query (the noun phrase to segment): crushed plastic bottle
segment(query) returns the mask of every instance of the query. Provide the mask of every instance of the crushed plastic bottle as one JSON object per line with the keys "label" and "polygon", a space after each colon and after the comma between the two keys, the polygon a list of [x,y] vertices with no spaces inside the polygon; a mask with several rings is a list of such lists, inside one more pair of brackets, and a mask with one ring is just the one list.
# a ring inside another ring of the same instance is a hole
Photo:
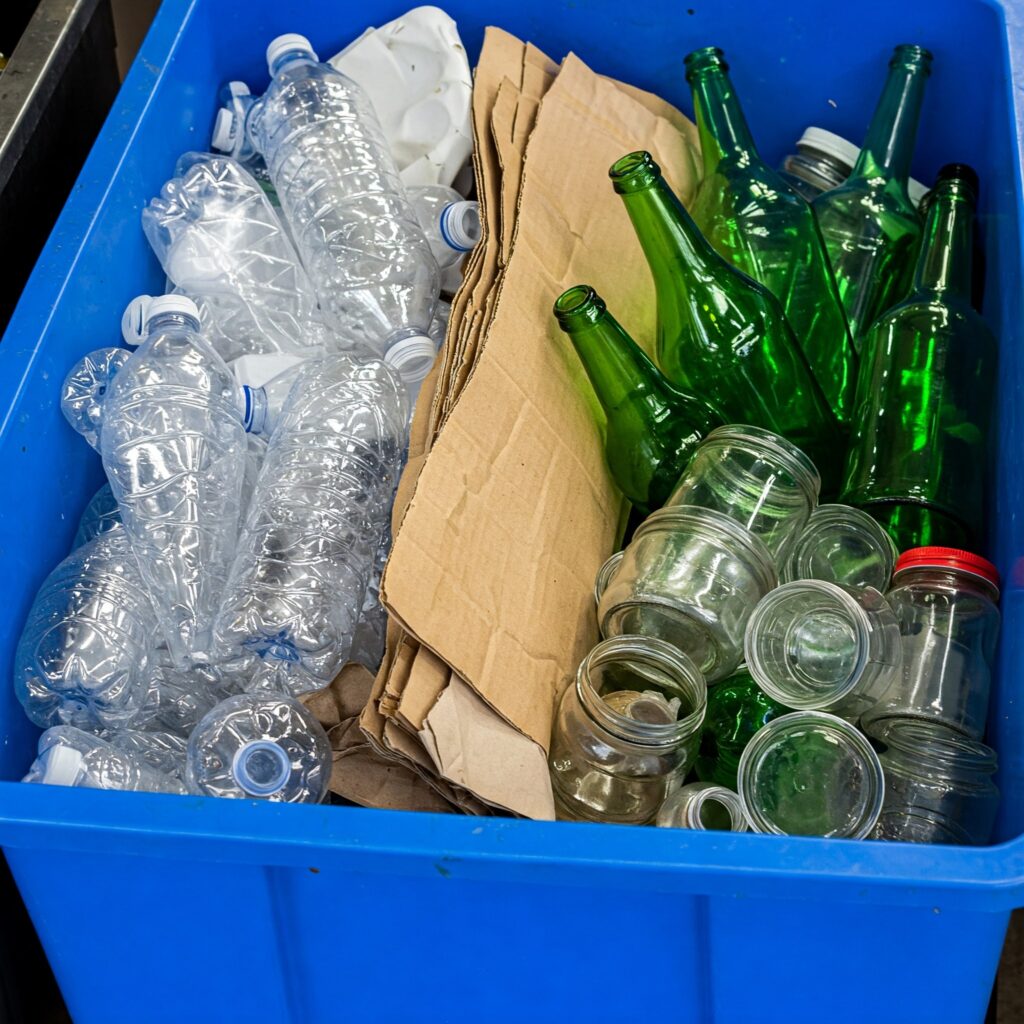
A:
{"label": "crushed plastic bottle", "polygon": [[[312,346],[345,346],[324,321],[318,308],[313,286],[264,190],[242,165],[230,157],[188,152],[178,162],[175,175],[142,211],[142,227],[164,270],[179,292],[196,301],[204,337],[226,362],[248,353],[305,352]],[[127,319],[130,344],[139,318]]]}
{"label": "crushed plastic bottle", "polygon": [[67,374],[62,385],[60,403],[62,412],[69,424],[95,449],[99,450],[99,436],[104,404],[108,388],[115,375],[125,364],[132,354],[128,349],[108,347],[89,352],[76,363]]}
{"label": "crushed plastic bottle", "polygon": [[421,6],[378,28],[370,28],[328,62],[360,85],[373,104],[405,185],[453,185],[472,153],[472,128],[471,119],[472,79],[468,59],[454,20],[446,12],[434,6]]}
{"label": "crushed plastic bottle", "polygon": [[332,761],[331,747],[326,734],[317,720],[301,703],[285,697],[246,694],[231,697],[215,707],[198,725],[188,743],[187,784],[192,791],[209,796],[259,799],[277,802],[321,802],[327,793]]}
{"label": "crushed plastic bottle", "polygon": [[425,378],[436,354],[427,334],[439,292],[439,270],[409,202],[370,101],[355,82],[319,60],[306,38],[292,34],[275,38],[266,51],[272,82],[246,119],[256,149],[263,155],[322,309],[345,336],[368,345],[410,382]]}
{"label": "crushed plastic bottle", "polygon": [[187,758],[187,738],[169,731],[129,729],[101,733],[101,738],[107,741],[114,749],[137,758],[147,766],[163,775],[180,781],[184,781]]}
{"label": "crushed plastic bottle", "polygon": [[105,483],[95,494],[82,513],[71,549],[80,547],[94,538],[110,531],[121,525],[120,511],[109,484]]}
{"label": "crushed plastic bottle", "polygon": [[[270,687],[296,695],[328,684],[347,660],[375,556],[390,515],[390,506],[406,446],[406,406],[404,390],[392,372],[380,361],[357,364],[343,354],[303,364],[288,391],[286,404],[271,438],[215,627],[218,655],[252,678],[252,687]],[[259,673],[253,673],[253,659],[264,662]]]}
{"label": "crushed plastic bottle", "polygon": [[25,782],[96,789],[184,794],[187,790],[180,780],[155,770],[139,753],[128,749],[116,747],[106,740],[70,726],[57,726],[49,729],[40,737],[37,756],[24,778]]}
{"label": "crushed plastic bottle", "polygon": [[242,393],[224,362],[201,337],[196,306],[184,296],[166,296],[150,300],[146,312],[146,341],[112,380],[104,401],[100,448],[108,477],[143,579],[151,594],[173,662],[180,671],[210,661],[211,626],[236,546],[246,454]]}
{"label": "crushed plastic bottle", "polygon": [[44,581],[30,609],[15,655],[14,689],[29,718],[42,728],[64,723],[92,730],[131,726],[146,716],[151,703],[149,678],[151,673],[150,652],[158,627],[155,613],[124,530],[119,528],[96,537],[67,556]]}
{"label": "crushed plastic bottle", "polygon": [[407,194],[439,268],[443,271],[457,264],[479,243],[481,236],[481,226],[478,202],[465,200],[457,191],[449,187],[437,185],[409,188]]}

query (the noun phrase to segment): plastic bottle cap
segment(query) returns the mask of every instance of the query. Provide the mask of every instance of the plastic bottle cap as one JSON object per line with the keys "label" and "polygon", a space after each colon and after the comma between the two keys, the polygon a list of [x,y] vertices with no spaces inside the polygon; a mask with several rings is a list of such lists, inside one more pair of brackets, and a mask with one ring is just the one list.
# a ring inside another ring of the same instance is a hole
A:
{"label": "plastic bottle cap", "polygon": [[287,753],[275,742],[268,740],[254,740],[243,745],[235,754],[232,763],[232,773],[239,787],[248,794],[254,796],[270,796],[284,787],[291,775],[292,763]]}
{"label": "plastic bottle cap", "polygon": [[844,138],[826,130],[815,127],[807,127],[798,142],[798,146],[805,145],[835,158],[852,169],[857,160],[860,150],[856,145]]}
{"label": "plastic bottle cap", "polygon": [[131,300],[123,314],[121,324],[121,330],[123,339],[128,346],[133,348],[139,346],[145,338],[145,327],[147,320],[149,306],[152,301],[152,297],[147,295],[140,295]]}
{"label": "plastic bottle cap", "polygon": [[81,772],[84,761],[82,753],[74,748],[58,744],[50,748],[45,755],[44,771],[41,781],[46,784],[62,786],[74,786],[77,782]]}
{"label": "plastic bottle cap", "polygon": [[384,358],[385,363],[395,369],[407,385],[418,383],[425,379],[436,357],[436,349],[433,341],[426,335],[413,335],[401,339],[390,347]]}
{"label": "plastic bottle cap", "polygon": [[236,118],[234,112],[222,106],[217,112],[215,119],[211,140],[211,147],[215,150],[227,153],[231,153],[234,147],[235,127]]}
{"label": "plastic bottle cap", "polygon": [[966,550],[936,546],[927,546],[911,549],[901,554],[896,563],[894,575],[911,568],[927,568],[952,569],[966,572],[984,579],[997,588],[1001,585],[997,568],[985,558]]}
{"label": "plastic bottle cap", "polygon": [[277,59],[286,52],[294,50],[306,50],[310,52],[314,60],[318,61],[319,59],[310,42],[305,36],[295,33],[287,33],[277,37],[271,41],[266,50],[266,56],[268,67],[273,75],[273,67]]}
{"label": "plastic bottle cap", "polygon": [[439,227],[442,238],[449,247],[460,252],[470,252],[481,239],[481,227],[478,202],[469,201],[451,202],[442,210],[439,221]]}

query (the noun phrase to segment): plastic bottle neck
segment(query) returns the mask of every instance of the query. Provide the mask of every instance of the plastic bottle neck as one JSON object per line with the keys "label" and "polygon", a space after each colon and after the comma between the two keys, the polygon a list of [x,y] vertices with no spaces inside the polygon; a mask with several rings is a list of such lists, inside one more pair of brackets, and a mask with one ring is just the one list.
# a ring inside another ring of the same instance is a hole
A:
{"label": "plastic bottle neck", "polygon": [[653,363],[607,310],[603,301],[589,287],[579,286],[564,293],[556,303],[555,311],[561,328],[569,337],[585,369],[600,403],[608,414],[632,397],[643,394],[660,393],[667,401],[674,397],[670,385]]}
{"label": "plastic bottle neck", "polygon": [[916,46],[899,46],[891,62],[888,79],[872,119],[868,134],[853,171],[852,178],[868,180],[881,178],[906,184],[909,176],[926,83],[930,70],[932,56],[928,51]]}
{"label": "plastic bottle neck", "polygon": [[717,48],[705,48],[689,55],[687,59],[687,78],[691,86],[705,169],[705,173],[712,173],[722,159],[732,160],[744,166],[761,161],[728,73],[728,66]]}
{"label": "plastic bottle neck", "polygon": [[318,63],[316,54],[311,50],[301,47],[287,50],[276,57],[269,68],[271,77],[275,77],[284,67],[302,62],[314,64]]}
{"label": "plastic bottle neck", "polygon": [[177,312],[163,312],[151,317],[147,322],[146,332],[148,337],[152,337],[155,333],[170,328],[180,327],[196,332],[200,330],[200,322],[187,313]]}
{"label": "plastic bottle neck", "polygon": [[915,272],[914,291],[929,291],[951,293],[970,301],[972,282],[973,224],[975,210],[975,201],[971,190],[954,179],[938,184],[930,201],[922,245]]}

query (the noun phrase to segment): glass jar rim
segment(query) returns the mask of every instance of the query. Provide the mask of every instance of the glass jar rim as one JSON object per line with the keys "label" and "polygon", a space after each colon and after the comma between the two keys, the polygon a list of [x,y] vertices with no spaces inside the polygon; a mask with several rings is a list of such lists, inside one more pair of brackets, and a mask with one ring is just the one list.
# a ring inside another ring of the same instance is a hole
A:
{"label": "glass jar rim", "polygon": [[727,787],[712,782],[696,793],[687,806],[687,826],[697,830],[707,830],[701,819],[701,811],[708,802],[716,803],[725,809],[730,818],[730,832],[740,832],[747,831],[749,827],[743,805],[737,793]]}
{"label": "glass jar rim", "polygon": [[811,501],[812,507],[816,506],[821,485],[820,475],[812,460],[798,447],[783,436],[764,428],[747,424],[727,424],[716,428],[708,433],[699,447],[731,442],[744,442],[765,450],[788,471],[798,485],[804,489]]}
{"label": "glass jar rim", "polygon": [[602,565],[595,579],[594,592],[595,604],[599,606],[603,595],[609,583],[621,564],[625,554],[624,549],[612,554]]}
{"label": "glass jar rim", "polygon": [[923,768],[933,767],[941,770],[993,775],[998,766],[997,752],[992,748],[963,734],[947,724],[921,716],[894,715],[879,718],[865,725],[868,735],[901,757],[910,756],[912,767]]}
{"label": "glass jar rim", "polygon": [[883,559],[888,555],[889,575],[891,580],[898,555],[898,548],[887,531],[867,513],[855,507],[836,503],[825,503],[817,506],[812,512],[805,526],[796,539],[786,566],[787,574],[792,573],[792,580],[809,578],[806,574],[808,565],[816,547],[820,544],[822,534],[837,529],[857,534],[872,542],[876,542]]}
{"label": "glass jar rim", "polygon": [[726,539],[741,548],[748,561],[760,577],[763,588],[768,592],[777,585],[778,579],[775,563],[763,542],[743,525],[722,512],[698,506],[667,506],[649,515],[634,532],[633,541],[647,533],[672,525],[689,527],[693,532],[719,541]]}
{"label": "glass jar rim", "polygon": [[[691,658],[678,648],[660,639],[626,634],[600,641],[583,658],[577,670],[575,685],[580,704],[592,719],[617,738],[642,746],[672,748],[699,730],[703,723],[706,711],[707,693],[704,675]],[[590,669],[624,657],[651,662],[677,680],[679,691],[690,699],[694,709],[683,718],[665,724],[639,722],[617,712],[608,705],[590,681]]]}
{"label": "glass jar rim", "polygon": [[[867,613],[846,588],[829,581],[813,580],[797,580],[783,584],[767,594],[756,606],[748,621],[744,639],[744,652],[747,668],[759,687],[767,696],[786,707],[803,712],[817,712],[840,701],[854,689],[862,676],[868,660],[871,626]],[[810,592],[821,595],[826,595],[850,615],[857,635],[858,651],[856,662],[845,679],[839,681],[825,696],[805,697],[778,686],[770,673],[766,671],[756,644],[758,626],[772,609],[781,602],[801,592]]]}
{"label": "glass jar rim", "polygon": [[771,746],[786,738],[787,734],[807,729],[808,725],[815,725],[818,730],[829,733],[843,744],[846,750],[859,757],[865,768],[865,776],[869,790],[863,814],[852,831],[836,838],[862,839],[866,837],[874,827],[881,812],[885,791],[884,775],[878,756],[866,737],[850,723],[834,715],[820,711],[796,711],[774,719],[756,732],[741,755],[737,773],[739,793],[748,822],[758,831],[779,835],[787,835],[759,809],[756,799],[756,769]]}

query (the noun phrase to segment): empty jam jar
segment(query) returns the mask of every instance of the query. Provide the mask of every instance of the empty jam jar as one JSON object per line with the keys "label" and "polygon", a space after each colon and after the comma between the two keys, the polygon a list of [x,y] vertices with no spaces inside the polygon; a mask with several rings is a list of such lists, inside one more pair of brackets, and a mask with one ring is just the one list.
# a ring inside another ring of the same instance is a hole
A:
{"label": "empty jam jar", "polygon": [[991,684],[991,675],[1000,623],[998,607],[999,577],[995,565],[967,551],[940,547],[911,548],[898,559],[891,587],[886,596],[899,622],[903,658],[902,673],[877,704],[864,714],[864,726],[888,717],[917,717],[941,722],[978,741],[984,736]]}
{"label": "empty jam jar", "polygon": [[868,732],[877,747],[886,782],[885,796],[879,821],[872,834],[872,838],[913,842],[964,845],[984,845],[990,841],[998,806],[999,793],[993,781],[997,760],[995,751],[939,723],[920,719],[889,718],[880,721]]}
{"label": "empty jam jar", "polygon": [[598,643],[581,662],[574,685],[567,688],[560,702],[552,734],[549,765],[558,819],[630,824],[652,823],[667,794],[679,786],[695,758],[706,707],[706,688],[702,674],[688,657],[666,643],[645,637],[623,636]]}
{"label": "empty jam jar", "polygon": [[813,463],[801,450],[784,438],[765,429],[747,425],[728,425],[712,431],[698,447],[665,506],[696,506],[713,509],[728,515],[760,539],[779,566],[785,564],[795,540],[804,528],[817,503],[821,479]]}
{"label": "empty jam jar", "polygon": [[723,513],[699,507],[668,507],[652,514],[640,525],[605,584],[598,607],[598,622],[605,638],[627,634],[653,637],[670,643],[690,657],[710,683],[728,676],[742,660],[743,634],[752,609],[777,583],[774,563],[763,545],[748,531]]}

